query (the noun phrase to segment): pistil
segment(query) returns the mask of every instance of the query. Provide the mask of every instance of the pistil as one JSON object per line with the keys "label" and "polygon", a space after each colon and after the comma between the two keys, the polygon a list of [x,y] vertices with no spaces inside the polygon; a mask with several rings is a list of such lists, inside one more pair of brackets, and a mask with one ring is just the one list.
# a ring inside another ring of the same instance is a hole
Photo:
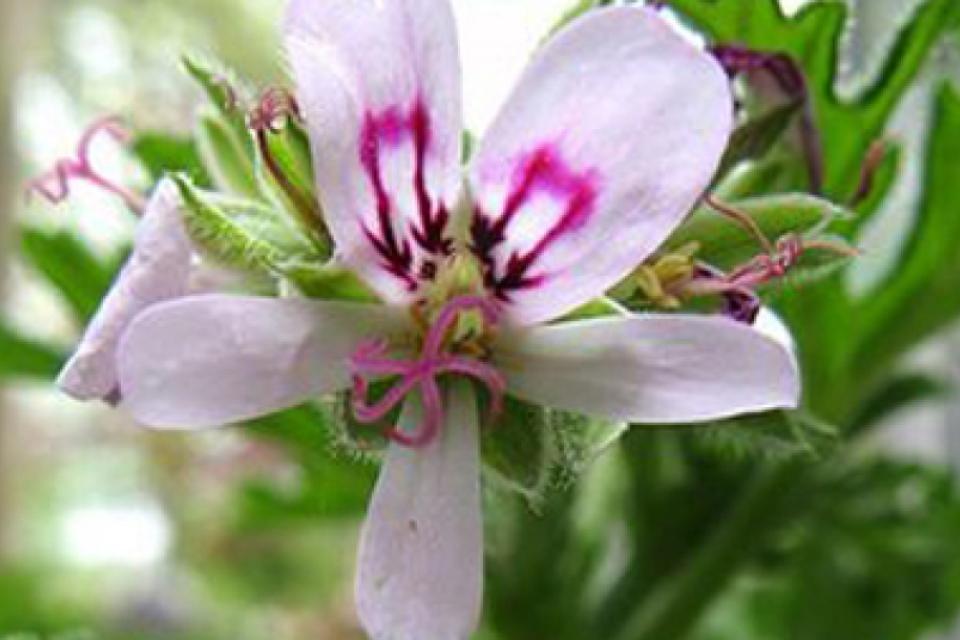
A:
{"label": "pistil", "polygon": [[[350,365],[353,376],[353,408],[356,419],[366,425],[379,422],[398,406],[414,389],[419,389],[423,408],[423,419],[413,432],[392,427],[385,433],[390,439],[405,446],[417,448],[429,445],[439,434],[444,425],[445,411],[438,376],[446,374],[460,375],[475,379],[486,386],[491,396],[491,413],[496,416],[502,409],[506,383],[504,377],[495,367],[475,357],[458,353],[448,347],[451,334],[463,313],[478,310],[485,324],[492,326],[497,322],[498,313],[495,303],[486,298],[478,296],[461,296],[450,301],[442,308],[425,336],[419,358],[407,360],[388,358],[389,344],[384,340],[373,340],[363,343],[350,358]],[[398,377],[394,385],[375,403],[368,402],[370,377]]]}
{"label": "pistil", "polygon": [[93,141],[101,133],[109,136],[121,143],[127,143],[130,134],[122,127],[119,119],[111,116],[100,119],[86,129],[78,142],[74,157],[61,158],[53,168],[30,182],[27,188],[27,194],[37,193],[53,204],[58,204],[66,200],[70,195],[70,183],[74,180],[86,181],[121,198],[130,210],[138,215],[142,213],[145,203],[140,195],[108,179],[93,167],[90,156]]}

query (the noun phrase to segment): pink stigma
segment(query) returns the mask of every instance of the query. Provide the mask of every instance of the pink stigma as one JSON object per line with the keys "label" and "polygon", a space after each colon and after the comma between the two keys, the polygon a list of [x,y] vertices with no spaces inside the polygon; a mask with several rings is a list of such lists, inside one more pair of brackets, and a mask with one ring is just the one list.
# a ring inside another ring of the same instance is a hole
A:
{"label": "pink stigma", "polygon": [[[385,340],[372,340],[361,344],[351,357],[349,362],[353,376],[353,408],[356,419],[367,425],[381,420],[397,407],[409,393],[418,387],[422,400],[424,417],[416,430],[408,432],[393,427],[385,434],[392,440],[407,447],[423,447],[431,443],[440,432],[444,423],[445,411],[438,376],[445,374],[456,374],[474,378],[486,386],[491,396],[491,414],[496,415],[502,411],[506,383],[503,376],[494,366],[471,357],[443,352],[444,343],[462,311],[479,310],[487,323],[494,324],[498,314],[495,304],[491,300],[476,296],[465,296],[451,300],[442,310],[428,332],[419,358],[411,360],[392,359],[385,356],[389,347]],[[400,378],[381,399],[372,404],[368,402],[369,377],[391,376]]]}
{"label": "pink stigma", "polygon": [[119,118],[110,116],[102,118],[91,125],[84,131],[77,145],[74,157],[61,158],[52,169],[36,178],[28,184],[27,195],[36,193],[56,205],[66,200],[70,195],[70,183],[74,180],[84,180],[100,188],[121,198],[132,211],[138,214],[142,213],[144,206],[143,200],[138,194],[115,183],[101,175],[92,165],[90,158],[90,152],[93,141],[101,133],[108,135],[120,143],[126,143],[129,139],[129,133],[122,127]]}

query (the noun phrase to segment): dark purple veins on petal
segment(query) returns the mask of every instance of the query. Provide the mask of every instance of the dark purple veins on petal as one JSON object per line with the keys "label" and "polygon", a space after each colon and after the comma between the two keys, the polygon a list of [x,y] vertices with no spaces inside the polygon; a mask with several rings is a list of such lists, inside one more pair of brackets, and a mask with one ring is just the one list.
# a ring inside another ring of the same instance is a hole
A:
{"label": "dark purple veins on petal", "polygon": [[[360,160],[375,195],[377,214],[375,229],[363,223],[364,233],[381,258],[381,264],[387,271],[403,281],[409,291],[416,290],[419,280],[435,278],[437,267],[435,258],[449,255],[453,248],[452,240],[444,234],[450,217],[446,204],[432,199],[427,186],[425,165],[432,138],[432,129],[429,113],[421,100],[417,99],[409,110],[394,106],[377,113],[367,112],[361,134],[359,154]],[[417,203],[418,220],[407,229],[406,221],[396,226],[394,219],[398,212],[383,180],[381,158],[384,149],[404,145],[410,144],[414,153],[413,185]],[[415,247],[425,254],[419,267],[415,263]]]}
{"label": "dark purple veins on petal", "polygon": [[[476,205],[471,226],[471,248],[483,266],[486,287],[501,300],[509,301],[511,292],[538,286],[543,283],[547,275],[531,273],[532,268],[539,258],[561,237],[582,227],[593,212],[597,194],[595,175],[591,172],[577,172],[569,166],[554,145],[547,143],[526,154],[518,164],[511,179],[511,187],[503,209],[499,215],[489,215]],[[533,196],[544,194],[560,203],[562,212],[556,221],[533,246],[525,251],[513,250],[506,259],[506,264],[498,266],[494,251],[507,240],[507,231],[511,223],[523,210]]]}

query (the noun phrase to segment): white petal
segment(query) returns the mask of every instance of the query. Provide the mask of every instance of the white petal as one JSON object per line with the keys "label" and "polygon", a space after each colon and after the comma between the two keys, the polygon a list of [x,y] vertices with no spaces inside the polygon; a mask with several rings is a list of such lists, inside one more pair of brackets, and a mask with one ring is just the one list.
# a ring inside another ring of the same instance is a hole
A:
{"label": "white petal", "polygon": [[183,298],[154,306],[138,316],[122,339],[118,356],[123,401],[138,421],[154,427],[189,428],[211,427],[257,417],[304,402],[314,396],[347,387],[350,379],[346,360],[363,338],[389,335],[401,325],[395,311],[382,306],[323,301],[208,295]]}
{"label": "white petal", "polygon": [[644,260],[683,218],[712,179],[731,130],[733,107],[728,80],[712,57],[688,43],[651,10],[621,7],[592,12],[558,34],[535,58],[480,147],[471,172],[471,183],[477,206],[470,240],[489,269],[488,283],[501,298],[511,301],[506,311],[514,321],[526,324],[552,319],[603,293]]}
{"label": "white petal", "polygon": [[[414,450],[392,445],[382,469],[362,533],[356,590],[357,605],[362,624],[373,640],[467,640],[478,624],[482,599],[483,543],[480,496],[479,437],[476,405],[472,390],[464,383],[456,383],[449,392],[449,414],[442,436],[425,450]],[[417,424],[420,413],[418,402],[407,402],[400,425],[410,430]]]}
{"label": "white petal", "polygon": [[504,336],[498,346],[497,363],[506,374],[511,393],[534,402],[566,410],[641,423],[681,423],[705,421],[771,409],[796,407],[799,399],[799,376],[795,359],[788,349],[748,326],[722,317],[670,315],[590,320],[522,330]]}
{"label": "white petal", "polygon": [[150,305],[186,294],[190,277],[192,247],[181,220],[179,192],[170,180],[165,180],[158,185],[146,208],[143,218],[139,225],[132,254],[94,317],[77,349],[60,374],[57,384],[64,391],[81,400],[111,397],[117,390],[116,349],[118,341],[133,318]]}
{"label": "white petal", "polygon": [[[289,58],[298,86],[299,101],[309,127],[319,191],[325,215],[342,260],[360,274],[389,301],[398,302],[408,299],[425,271],[443,256],[443,240],[448,237],[447,213],[454,207],[460,184],[461,108],[461,81],[455,26],[448,0],[292,0],[286,17],[285,36]],[[377,181],[383,184],[378,198]]]}

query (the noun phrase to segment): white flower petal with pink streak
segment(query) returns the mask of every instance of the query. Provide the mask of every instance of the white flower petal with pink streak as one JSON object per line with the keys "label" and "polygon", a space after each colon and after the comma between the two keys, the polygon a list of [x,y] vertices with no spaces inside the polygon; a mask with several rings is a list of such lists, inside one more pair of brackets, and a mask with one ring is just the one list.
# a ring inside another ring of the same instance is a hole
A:
{"label": "white flower petal with pink streak", "polygon": [[682,220],[708,185],[723,153],[732,125],[733,104],[728,79],[711,57],[687,42],[651,10],[624,7],[593,11],[555,36],[536,56],[479,148],[471,172],[472,193],[477,203],[470,241],[487,266],[489,284],[506,303],[505,310],[511,320],[525,325],[552,319],[601,294],[644,260]]}
{"label": "white flower petal with pink streak", "polygon": [[116,349],[121,336],[135,316],[153,304],[186,294],[191,273],[192,245],[184,228],[180,209],[181,203],[176,184],[165,179],[157,187],[146,207],[137,231],[133,252],[86,331],[74,354],[61,372],[57,384],[62,390],[80,400],[111,399],[117,392]]}
{"label": "white flower petal with pink streak", "polygon": [[[479,432],[476,401],[469,385],[461,381],[448,388],[449,412],[442,434],[425,449],[412,449],[393,444],[389,451],[370,505],[362,533],[356,589],[357,606],[362,623],[373,640],[467,640],[477,625],[481,609],[483,577],[483,539],[480,494]],[[401,416],[400,428],[415,429],[420,419],[419,403],[409,400]]]}
{"label": "white flower petal with pink streak", "polygon": [[191,428],[213,427],[253,418],[294,406],[322,394],[346,388],[351,383],[346,361],[358,344],[370,336],[387,337],[401,327],[402,315],[389,307],[341,302],[212,295],[183,298],[153,306],[136,318],[122,339],[117,357],[124,405],[141,422],[152,427]]}
{"label": "white flower petal with pink streak", "polygon": [[452,12],[447,0],[293,0],[288,7],[284,31],[289,58],[297,83],[297,95],[309,129],[321,202],[341,260],[359,273],[391,303],[411,300],[421,280],[428,279],[451,248],[449,223],[460,187],[460,157],[462,120],[460,62]]}
{"label": "white flower petal with pink streak", "polygon": [[519,397],[551,407],[637,423],[692,423],[779,408],[795,408],[799,401],[799,374],[794,356],[787,348],[752,328],[723,317],[646,315],[633,317],[579,321],[552,326],[521,329],[504,335],[497,347],[496,363],[507,377],[509,390]]}

